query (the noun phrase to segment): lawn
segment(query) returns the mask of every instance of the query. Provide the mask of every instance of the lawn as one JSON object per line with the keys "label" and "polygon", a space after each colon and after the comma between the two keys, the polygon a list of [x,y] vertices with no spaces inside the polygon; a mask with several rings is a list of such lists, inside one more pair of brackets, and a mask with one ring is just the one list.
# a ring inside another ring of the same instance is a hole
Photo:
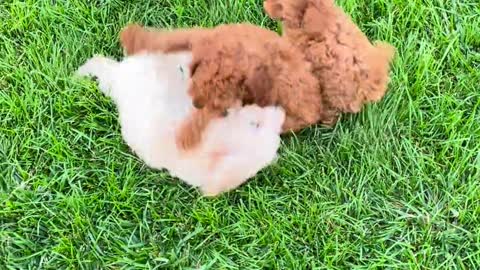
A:
{"label": "lawn", "polygon": [[120,135],[116,109],[98,90],[94,82],[72,78],[72,72],[89,57],[97,53],[119,57],[121,53],[117,38],[118,32],[126,23],[134,21],[161,27],[211,26],[223,23],[248,21],[273,29],[278,26],[263,13],[261,0],[91,0],[2,0],[0,8],[0,269],[273,269],[475,269],[480,263],[480,5],[477,0],[373,0],[338,0],[371,39],[381,39],[393,43],[398,49],[388,94],[381,102],[368,106],[358,115],[344,117],[334,129],[315,127],[284,139],[278,162],[238,189],[215,199],[202,198],[198,192],[161,172],[149,169],[128,150]]}

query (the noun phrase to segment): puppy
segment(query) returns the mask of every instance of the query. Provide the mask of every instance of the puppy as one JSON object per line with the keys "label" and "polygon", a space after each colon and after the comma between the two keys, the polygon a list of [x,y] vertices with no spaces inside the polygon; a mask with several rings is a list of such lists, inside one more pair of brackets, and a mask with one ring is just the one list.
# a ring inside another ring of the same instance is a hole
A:
{"label": "puppy", "polygon": [[122,136],[131,149],[152,168],[165,169],[192,186],[200,187],[201,192],[207,196],[213,196],[236,188],[274,160],[280,144],[280,132],[285,119],[285,113],[281,108],[270,106],[263,108],[253,105],[242,107],[235,105],[229,108],[225,117],[213,119],[205,128],[204,136],[195,150],[187,152],[180,151],[175,143],[176,132],[191,114],[195,114],[196,110],[187,92],[192,55],[188,52],[164,54],[140,54],[125,58],[121,63],[101,56],[93,57],[78,69],[77,74],[81,76],[96,76],[102,92],[112,98],[118,109]]}
{"label": "puppy", "polygon": [[177,29],[172,31],[147,29],[138,25],[130,25],[123,29],[120,35],[120,40],[127,54],[132,55],[143,52],[152,52],[171,53],[181,51],[191,51],[193,58],[190,67],[191,79],[188,92],[196,109],[180,129],[177,144],[184,150],[193,150],[201,140],[204,129],[212,119],[221,117],[227,109],[239,102],[243,104],[255,104],[262,107],[276,105],[280,106],[286,111],[286,119],[282,128],[283,132],[295,131],[317,123],[321,114],[322,104],[318,80],[312,73],[310,67],[302,52],[274,32],[249,24],[233,24],[207,28]]}
{"label": "puppy", "polygon": [[312,66],[312,71],[319,81],[323,105],[321,114],[320,122],[330,125],[335,123],[340,113],[359,113],[364,103],[379,101],[385,94],[388,83],[389,66],[395,54],[395,49],[392,45],[382,42],[376,42],[373,46],[365,35],[341,9],[335,5],[333,0],[264,0],[265,11],[271,18],[280,20],[283,25],[283,34],[285,38],[305,54],[307,60]]}

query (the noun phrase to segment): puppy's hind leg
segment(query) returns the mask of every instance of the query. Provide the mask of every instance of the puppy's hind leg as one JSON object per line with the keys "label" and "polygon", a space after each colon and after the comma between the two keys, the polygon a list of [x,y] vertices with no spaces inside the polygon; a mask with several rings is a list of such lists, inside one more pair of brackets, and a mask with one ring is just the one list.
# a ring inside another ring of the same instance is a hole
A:
{"label": "puppy's hind leg", "polygon": [[114,77],[114,71],[119,63],[112,59],[106,57],[100,56],[94,56],[81,66],[80,66],[76,72],[76,76],[91,76],[96,77],[99,85],[100,90],[106,95],[111,96],[111,92],[112,84]]}

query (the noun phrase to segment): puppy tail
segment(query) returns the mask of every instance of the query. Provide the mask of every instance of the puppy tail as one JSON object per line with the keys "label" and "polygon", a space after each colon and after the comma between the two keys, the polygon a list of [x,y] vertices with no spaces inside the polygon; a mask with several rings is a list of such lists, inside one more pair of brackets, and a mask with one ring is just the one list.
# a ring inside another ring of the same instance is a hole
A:
{"label": "puppy tail", "polygon": [[395,56],[396,52],[396,48],[392,45],[388,43],[380,41],[376,41],[375,44],[374,44],[377,49],[377,51],[381,56],[381,58],[385,59],[389,62],[391,62]]}
{"label": "puppy tail", "polygon": [[370,66],[372,78],[366,82],[368,82],[370,91],[366,92],[366,102],[376,102],[380,100],[384,96],[388,86],[389,81],[389,77],[390,65],[395,55],[396,51],[395,47],[390,44],[385,42],[378,41],[374,43],[375,49],[371,51],[370,60],[371,58]]}

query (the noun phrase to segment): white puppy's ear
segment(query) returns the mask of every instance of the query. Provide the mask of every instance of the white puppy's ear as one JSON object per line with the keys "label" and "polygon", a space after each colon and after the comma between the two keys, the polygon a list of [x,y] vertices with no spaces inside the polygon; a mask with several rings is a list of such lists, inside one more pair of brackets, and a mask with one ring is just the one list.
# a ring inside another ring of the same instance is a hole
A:
{"label": "white puppy's ear", "polygon": [[242,101],[240,100],[236,100],[232,106],[233,109],[237,109],[237,110],[241,108],[242,106]]}
{"label": "white puppy's ear", "polygon": [[239,100],[237,100],[231,107],[227,109],[227,115],[231,115],[239,111],[242,107],[242,102]]}
{"label": "white puppy's ear", "polygon": [[264,107],[265,121],[265,125],[271,127],[275,132],[280,133],[285,120],[285,112],[283,108],[278,106],[270,106],[265,108]]}

